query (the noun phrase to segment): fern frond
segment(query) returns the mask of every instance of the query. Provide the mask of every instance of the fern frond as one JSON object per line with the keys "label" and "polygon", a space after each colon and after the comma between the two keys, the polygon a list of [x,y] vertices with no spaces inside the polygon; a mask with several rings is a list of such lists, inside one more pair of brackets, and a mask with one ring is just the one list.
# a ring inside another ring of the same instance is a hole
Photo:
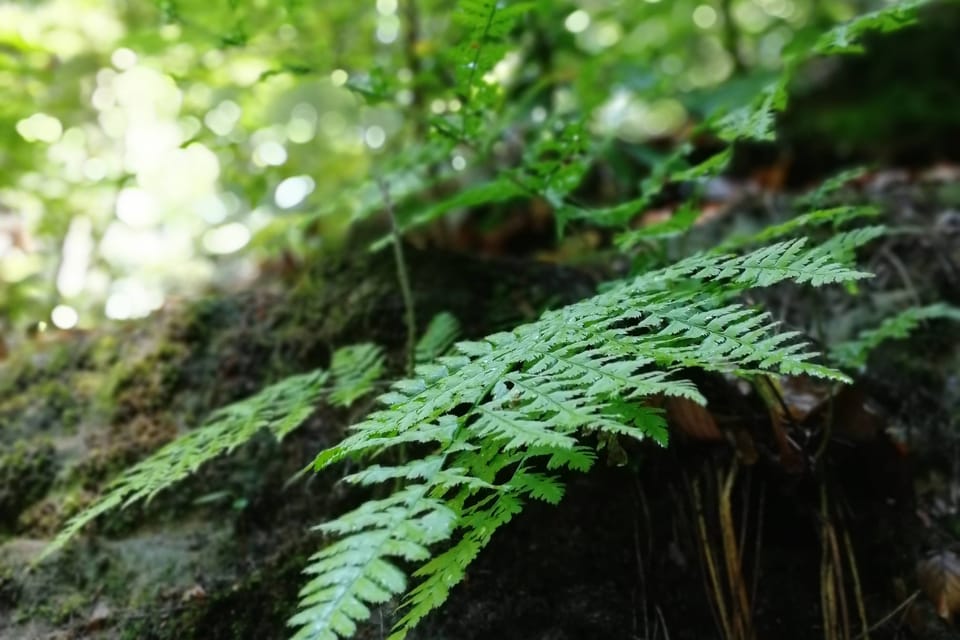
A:
{"label": "fern frond", "polygon": [[488,497],[470,509],[460,517],[460,527],[464,532],[463,536],[454,546],[430,559],[412,575],[420,581],[406,596],[400,608],[405,611],[387,640],[403,640],[412,629],[429,613],[443,604],[448,597],[451,589],[462,581],[466,574],[466,569],[488,543],[496,531],[509,522],[522,510],[523,504],[521,497],[512,491],[500,491]]}
{"label": "fern frond", "polygon": [[106,493],[92,505],[72,518],[58,535],[44,550],[37,562],[60,548],[89,523],[104,513],[143,500],[149,500],[158,493],[190,476],[204,463],[232,450],[251,439],[260,430],[266,428],[279,440],[298,427],[313,411],[324,390],[327,374],[320,370],[289,377],[260,391],[256,395],[219,409],[201,426],[169,443],[150,456],[127,470],[110,484]]}
{"label": "fern frond", "polygon": [[772,141],[776,136],[776,115],[786,107],[788,86],[791,74],[786,71],[775,81],[766,86],[752,104],[732,110],[717,121],[716,126],[717,134],[724,140],[731,142],[739,140]]}
{"label": "fern frond", "polygon": [[941,303],[920,307],[911,307],[890,318],[888,318],[875,328],[861,332],[857,338],[838,344],[831,349],[830,358],[840,366],[852,369],[865,365],[870,353],[883,342],[889,340],[906,338],[926,320],[945,319],[960,321],[960,308]]}
{"label": "fern frond", "polygon": [[858,271],[836,261],[838,255],[845,255],[877,236],[874,231],[865,232],[855,231],[838,234],[827,244],[806,248],[807,238],[797,238],[760,248],[744,255],[727,255],[701,254],[682,261],[664,270],[670,277],[687,276],[699,280],[726,281],[749,287],[766,287],[785,280],[817,286],[872,277],[871,274]]}
{"label": "fern frond", "polygon": [[861,41],[862,37],[869,32],[878,32],[882,33],[896,31],[916,23],[918,16],[918,9],[929,2],[929,0],[900,0],[900,1],[882,9],[861,15],[843,24],[838,25],[825,33],[817,40],[812,49],[813,53],[823,55],[831,55],[853,53],[860,53],[864,50]]}
{"label": "fern frond", "polygon": [[329,397],[332,404],[345,407],[349,407],[356,400],[370,392],[374,384],[384,371],[384,361],[383,350],[377,345],[366,343],[340,348],[334,353],[331,364],[331,372],[334,382]]}
{"label": "fern frond", "polygon": [[767,243],[772,241],[791,236],[800,231],[821,226],[830,225],[835,229],[848,222],[862,218],[876,217],[880,215],[880,209],[874,206],[839,206],[826,209],[819,209],[798,215],[780,224],[772,225],[753,235],[737,238],[732,238],[717,246],[716,251],[727,252]]}
{"label": "fern frond", "polygon": [[415,357],[418,364],[426,363],[434,360],[445,354],[451,347],[460,333],[460,325],[455,316],[448,312],[442,312],[432,318],[424,333],[420,338],[415,349]]}
{"label": "fern frond", "polygon": [[462,96],[468,99],[478,83],[503,57],[507,50],[506,40],[517,18],[533,6],[531,2],[512,2],[505,0],[459,0],[457,18],[466,31],[463,43],[456,54],[458,87]]}
{"label": "fern frond", "polygon": [[[846,381],[840,372],[809,362],[814,356],[793,332],[778,332],[768,313],[729,301],[743,289],[789,280],[817,285],[852,280],[867,276],[833,260],[834,251],[792,240],[741,255],[705,254],[622,283],[590,299],[544,314],[539,321],[475,341],[456,344],[457,354],[417,368],[418,378],[401,381],[379,399],[387,406],[351,428],[351,436],[317,456],[314,468],[322,468],[345,458],[363,458],[409,442],[430,443],[436,452],[422,460],[392,467],[377,466],[353,475],[350,480],[363,484],[406,480],[426,506],[413,508],[406,497],[401,503],[377,501],[370,510],[348,514],[323,530],[349,536],[317,555],[307,572],[317,576],[304,591],[300,612],[291,623],[302,628],[298,638],[347,638],[368,607],[401,591],[404,583],[392,560],[407,556],[390,550],[384,541],[394,539],[394,531],[419,531],[421,514],[446,508],[449,525],[436,539],[448,539],[456,527],[464,530],[461,540],[416,573],[432,586],[411,590],[406,599],[407,612],[396,629],[398,639],[429,610],[436,607],[484,542],[472,537],[469,518],[477,504],[493,504],[507,494],[557,502],[563,489],[548,475],[534,469],[589,468],[594,459],[577,441],[585,429],[664,442],[663,416],[641,405],[644,398],[669,394],[705,402],[694,385],[678,376],[687,367],[726,371],[749,370],[802,373]],[[424,557],[427,536],[417,536],[407,559]],[[837,246],[854,246],[860,239],[851,235]],[[349,556],[340,565],[333,558],[340,552]],[[498,485],[499,476],[510,471],[510,479]],[[374,577],[377,571],[384,571],[391,581]]]}
{"label": "fern frond", "polygon": [[823,181],[815,188],[809,192],[801,196],[795,200],[796,204],[803,206],[820,207],[845,186],[851,182],[864,176],[868,173],[869,168],[865,166],[859,166],[844,170],[830,177]]}

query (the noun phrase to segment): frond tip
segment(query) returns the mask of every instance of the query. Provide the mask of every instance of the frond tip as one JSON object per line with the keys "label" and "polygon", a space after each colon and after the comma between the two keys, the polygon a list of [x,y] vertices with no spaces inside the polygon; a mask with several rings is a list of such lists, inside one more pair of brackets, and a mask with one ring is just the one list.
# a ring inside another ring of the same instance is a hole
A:
{"label": "frond tip", "polygon": [[406,576],[389,558],[410,561],[424,561],[431,556],[427,546],[448,538],[454,527],[455,515],[442,501],[428,496],[430,485],[414,484],[382,500],[370,501],[334,521],[317,527],[323,532],[347,536],[313,555],[304,573],[315,576],[300,591],[300,610],[287,624],[298,629],[293,640],[334,640],[354,635],[358,622],[370,617],[369,604],[381,604],[406,590]]}

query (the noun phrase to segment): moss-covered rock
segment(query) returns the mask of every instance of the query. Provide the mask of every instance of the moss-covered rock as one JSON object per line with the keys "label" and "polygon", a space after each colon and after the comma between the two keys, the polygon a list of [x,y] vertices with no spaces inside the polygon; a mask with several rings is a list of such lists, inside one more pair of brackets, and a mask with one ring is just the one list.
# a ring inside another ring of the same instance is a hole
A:
{"label": "moss-covered rock", "polygon": [[56,476],[57,464],[54,449],[49,440],[44,438],[17,442],[5,453],[0,454],[0,529],[12,530],[22,511],[36,501],[42,498],[53,483]]}

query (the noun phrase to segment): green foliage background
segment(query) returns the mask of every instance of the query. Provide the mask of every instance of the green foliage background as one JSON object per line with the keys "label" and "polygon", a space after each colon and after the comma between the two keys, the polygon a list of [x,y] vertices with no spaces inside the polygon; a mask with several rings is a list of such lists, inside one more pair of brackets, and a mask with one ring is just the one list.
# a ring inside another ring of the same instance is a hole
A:
{"label": "green foliage background", "polygon": [[[619,200],[640,188],[617,150],[616,141],[634,142],[641,166],[659,163],[660,145],[644,150],[648,142],[672,136],[718,111],[745,103],[784,66],[789,50],[805,51],[822,28],[883,4],[833,0],[726,0],[526,2],[485,38],[478,70],[465,74],[456,59],[478,40],[452,2],[327,2],[321,7],[294,1],[163,2],[8,2],[0,11],[0,235],[0,318],[7,328],[48,320],[59,303],[78,310],[80,325],[145,314],[172,295],[188,292],[214,279],[231,283],[248,277],[251,257],[337,244],[349,222],[380,210],[381,198],[370,174],[388,178],[405,228],[472,205],[540,192],[567,218],[584,218],[582,205],[567,198],[583,178],[588,163],[602,156],[624,169],[614,183]],[[840,31],[821,50],[844,48],[844,32]],[[568,155],[565,167],[545,160],[556,152]],[[277,188],[289,178],[287,196],[278,204]],[[519,154],[524,175],[501,171],[517,164]],[[470,99],[484,108],[482,116],[471,112]],[[465,86],[487,87],[471,98]]]}

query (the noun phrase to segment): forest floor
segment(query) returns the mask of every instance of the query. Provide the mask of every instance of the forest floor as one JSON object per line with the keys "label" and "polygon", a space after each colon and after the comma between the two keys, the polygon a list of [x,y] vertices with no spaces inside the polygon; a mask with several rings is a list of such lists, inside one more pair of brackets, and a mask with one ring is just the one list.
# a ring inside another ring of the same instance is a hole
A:
{"label": "forest floor", "polygon": [[[721,377],[698,380],[710,400],[711,421],[732,437],[702,433],[706,418],[687,407],[667,407],[674,429],[670,448],[625,445],[627,457],[610,450],[604,468],[570,481],[560,508],[533,505],[498,534],[444,608],[421,626],[419,639],[697,639],[719,637],[736,616],[760,638],[842,638],[824,631],[825,624],[850,631],[845,637],[895,638],[960,638],[946,617],[960,610],[960,436],[960,330],[947,323],[930,323],[911,337],[878,348],[850,391],[835,396],[803,379],[778,381],[797,465],[786,464],[771,413],[756,391]],[[323,543],[311,527],[363,499],[329,472],[288,481],[370,406],[342,410],[321,406],[302,428],[280,445],[265,437],[202,469],[195,477],[144,505],[107,515],[81,538],[36,568],[29,563],[71,515],[92,501],[115,473],[201,421],[206,413],[289,374],[327,365],[333,348],[366,340],[387,346],[393,373],[403,370],[403,308],[393,264],[386,255],[313,266],[285,264],[248,290],[177,303],[151,319],[100,331],[43,334],[0,367],[0,640],[91,638],[195,639],[284,638],[307,557]],[[779,318],[825,342],[866,318],[881,318],[908,304],[941,300],[960,305],[960,182],[957,168],[942,166],[921,172],[875,171],[849,185],[843,198],[880,205],[887,223],[904,231],[875,242],[861,258],[877,276],[855,296],[839,293],[806,299],[790,288],[776,289],[765,302]],[[480,336],[536,317],[541,310],[590,295],[596,276],[530,260],[468,258],[434,250],[410,253],[420,319],[446,309],[461,319],[466,337]],[[741,182],[698,241],[711,242],[738,225],[764,226],[784,214],[777,196]],[[725,570],[724,518],[732,519],[744,572],[737,582]],[[386,606],[360,636],[382,639],[392,620]],[[741,587],[749,604],[743,611],[733,597]]]}

